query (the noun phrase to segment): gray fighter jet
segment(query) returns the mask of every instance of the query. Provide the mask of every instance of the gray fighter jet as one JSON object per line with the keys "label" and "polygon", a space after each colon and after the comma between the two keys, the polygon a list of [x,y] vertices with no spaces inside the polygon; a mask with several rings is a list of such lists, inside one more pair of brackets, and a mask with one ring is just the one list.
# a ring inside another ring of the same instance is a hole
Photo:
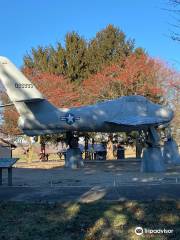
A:
{"label": "gray fighter jet", "polygon": [[7,93],[10,99],[15,106],[20,115],[18,123],[19,126],[25,134],[31,136],[56,133],[61,132],[85,131],[90,132],[114,132],[149,129],[160,125],[169,123],[173,117],[173,112],[169,108],[153,103],[144,97],[135,95],[133,96],[126,96],[113,100],[106,101],[92,105],[72,108],[58,108],[49,102],[25,76],[5,57],[0,57],[0,79],[7,91]]}

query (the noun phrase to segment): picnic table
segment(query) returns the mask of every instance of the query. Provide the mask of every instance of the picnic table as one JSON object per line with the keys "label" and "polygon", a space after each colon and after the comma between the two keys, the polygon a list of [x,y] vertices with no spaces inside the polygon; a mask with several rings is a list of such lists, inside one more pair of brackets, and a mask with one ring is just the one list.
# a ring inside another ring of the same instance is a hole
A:
{"label": "picnic table", "polygon": [[12,186],[12,166],[16,163],[19,158],[0,158],[0,185],[2,185],[2,169],[8,169],[8,186]]}

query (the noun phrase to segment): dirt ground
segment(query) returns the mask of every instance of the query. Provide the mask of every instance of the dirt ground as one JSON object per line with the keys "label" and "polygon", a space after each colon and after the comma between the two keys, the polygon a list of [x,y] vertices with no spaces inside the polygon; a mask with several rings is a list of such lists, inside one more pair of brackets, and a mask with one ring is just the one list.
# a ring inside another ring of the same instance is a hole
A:
{"label": "dirt ground", "polygon": [[[38,155],[37,151],[33,151],[28,155],[29,154],[25,154],[24,150],[21,148],[19,147],[13,150],[13,157],[18,157],[19,159],[20,157],[19,162],[31,162],[35,160],[39,159],[39,155]],[[135,147],[126,147],[125,150],[125,158],[135,158],[136,156],[136,151]],[[59,156],[56,154],[51,154],[49,155],[49,159],[50,161],[54,160],[58,160],[56,161],[60,160]],[[84,155],[83,153],[83,157],[84,159]],[[63,160],[63,157],[62,158]]]}
{"label": "dirt ground", "polygon": [[[13,186],[40,186],[46,187],[51,186],[81,186],[86,187],[103,186],[107,187],[111,186],[115,186],[141,184],[171,183],[180,183],[180,166],[167,166],[166,172],[162,173],[140,173],[140,161],[133,159],[125,160],[98,161],[86,161],[84,167],[79,169],[74,170],[70,169],[64,167],[64,161],[40,162],[34,162],[30,164],[18,162],[15,165],[13,169]],[[4,170],[3,175],[3,185],[7,185],[7,172],[8,171]]]}

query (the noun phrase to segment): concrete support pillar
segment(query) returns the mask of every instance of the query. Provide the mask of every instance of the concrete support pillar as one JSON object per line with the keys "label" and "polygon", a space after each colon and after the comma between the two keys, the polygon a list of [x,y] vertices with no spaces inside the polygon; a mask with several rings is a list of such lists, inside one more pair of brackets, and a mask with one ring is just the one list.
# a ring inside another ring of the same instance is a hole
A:
{"label": "concrete support pillar", "polygon": [[162,153],[161,148],[159,145],[159,137],[158,133],[154,127],[150,127],[148,131],[147,148],[145,148],[143,149],[143,153],[141,165],[141,172],[148,172],[146,173],[153,172],[163,172],[166,170],[164,158]]}
{"label": "concrete support pillar", "polygon": [[68,167],[72,169],[76,169],[80,167],[83,167],[84,166],[84,162],[83,161],[81,152],[80,148],[69,148],[68,150],[67,148],[65,162],[65,167]]}
{"label": "concrete support pillar", "polygon": [[8,170],[8,186],[12,186],[12,167],[9,167]]}
{"label": "concrete support pillar", "polygon": [[72,169],[75,169],[79,167],[83,167],[84,165],[83,159],[82,158],[82,154],[80,148],[78,146],[78,137],[74,137],[73,132],[72,134],[71,132],[67,134],[67,142],[69,146],[69,147],[66,152],[65,163],[65,167],[68,167]]}
{"label": "concrete support pillar", "polygon": [[136,158],[139,158],[137,159],[141,158],[142,150],[142,144],[140,140],[140,131],[138,131],[138,134],[136,138]]}
{"label": "concrete support pillar", "polygon": [[88,159],[89,158],[88,149],[88,138],[86,135],[84,139],[85,143],[84,149],[85,151],[85,159]]}
{"label": "concrete support pillar", "polygon": [[164,172],[166,169],[164,159],[162,155],[161,148],[158,146],[154,147],[148,147],[144,149],[143,150],[143,155],[141,165],[141,172],[148,172],[146,173],[155,172]]}
{"label": "concrete support pillar", "polygon": [[0,185],[2,185],[2,168],[0,168]]}
{"label": "concrete support pillar", "polygon": [[178,148],[178,146],[175,140],[171,139],[169,139],[169,140],[165,142],[163,150],[163,156],[165,160],[166,163],[175,164],[180,164],[180,156]]}

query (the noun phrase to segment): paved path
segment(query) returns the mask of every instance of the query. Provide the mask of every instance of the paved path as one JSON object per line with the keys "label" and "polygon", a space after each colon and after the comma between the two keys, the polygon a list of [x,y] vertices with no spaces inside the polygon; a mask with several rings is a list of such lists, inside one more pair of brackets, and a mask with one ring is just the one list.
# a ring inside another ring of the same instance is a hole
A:
{"label": "paved path", "polygon": [[91,202],[102,199],[103,200],[113,201],[120,200],[142,200],[147,201],[154,200],[171,199],[180,200],[180,184],[168,184],[160,185],[156,185],[132,186],[108,187],[56,187],[4,187],[6,186],[0,187],[0,200],[9,201],[16,201],[39,202],[46,201],[50,202],[65,201],[70,201]]}
{"label": "paved path", "polygon": [[[17,167],[13,169],[13,185],[19,187],[17,186],[40,187],[44,188],[53,187],[63,187],[67,186],[72,187],[76,186],[87,187],[99,186],[106,187],[129,185],[135,184],[136,185],[140,185],[156,183],[164,183],[168,184],[173,183],[180,183],[180,166],[169,166],[165,173],[140,173],[140,162],[135,161],[113,162],[109,161],[104,163],[86,163],[84,168],[73,170],[61,167],[49,169],[29,168],[19,168]],[[3,174],[3,186],[7,186],[7,173],[6,170]],[[46,165],[44,162],[44,168]]]}
{"label": "paved path", "polygon": [[84,168],[75,170],[68,169],[61,167],[49,169],[25,168],[21,168],[17,167],[13,169],[13,187],[7,187],[7,173],[3,171],[3,186],[0,187],[0,200],[11,201],[48,201],[52,202],[59,201],[71,201],[92,202],[100,199],[107,200],[148,200],[173,199],[180,200],[180,166],[168,166],[166,172],[162,173],[142,173],[139,171],[140,167],[140,162],[136,161],[130,161],[119,162],[113,161],[115,162],[95,163],[86,163]]}

